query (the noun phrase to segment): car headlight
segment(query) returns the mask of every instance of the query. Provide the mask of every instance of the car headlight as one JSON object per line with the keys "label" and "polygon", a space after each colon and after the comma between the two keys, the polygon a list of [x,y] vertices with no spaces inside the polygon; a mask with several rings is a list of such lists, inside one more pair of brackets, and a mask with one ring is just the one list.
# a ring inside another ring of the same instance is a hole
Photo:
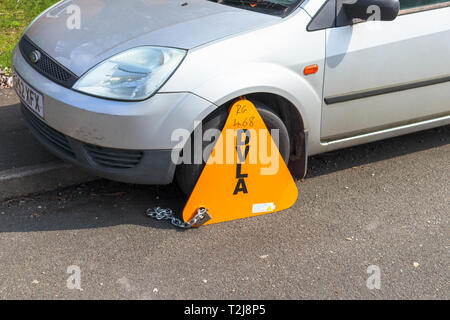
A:
{"label": "car headlight", "polygon": [[112,57],[98,65],[89,71],[78,80],[72,89],[99,97],[122,100],[143,100],[148,98],[158,90],[170,77],[181,63],[186,54],[186,50],[152,46],[143,46],[128,50]]}
{"label": "car headlight", "polygon": [[27,32],[36,21],[48,13],[52,10],[60,5],[65,0],[61,0],[49,7],[33,19],[32,21],[27,27],[22,34],[22,36],[26,34]]}

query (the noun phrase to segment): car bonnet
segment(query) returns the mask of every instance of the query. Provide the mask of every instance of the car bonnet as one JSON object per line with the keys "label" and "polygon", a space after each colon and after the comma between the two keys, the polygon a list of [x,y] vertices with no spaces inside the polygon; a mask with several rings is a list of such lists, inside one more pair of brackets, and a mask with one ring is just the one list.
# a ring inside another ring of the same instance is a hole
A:
{"label": "car bonnet", "polygon": [[279,17],[263,14],[219,4],[205,0],[71,0],[60,2],[42,15],[32,24],[26,32],[26,36],[41,49],[75,74],[80,76],[97,64],[116,54],[137,46],[148,45],[163,46],[190,49],[218,39],[280,21]]}

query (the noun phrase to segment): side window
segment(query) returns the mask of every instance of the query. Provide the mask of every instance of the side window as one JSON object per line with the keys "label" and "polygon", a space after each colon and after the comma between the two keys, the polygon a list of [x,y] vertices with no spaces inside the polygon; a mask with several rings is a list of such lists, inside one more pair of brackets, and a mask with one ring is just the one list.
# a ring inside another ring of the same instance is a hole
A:
{"label": "side window", "polygon": [[446,0],[400,0],[400,4],[401,10],[411,9],[416,8],[427,6],[444,3],[449,3],[450,5],[450,1]]}

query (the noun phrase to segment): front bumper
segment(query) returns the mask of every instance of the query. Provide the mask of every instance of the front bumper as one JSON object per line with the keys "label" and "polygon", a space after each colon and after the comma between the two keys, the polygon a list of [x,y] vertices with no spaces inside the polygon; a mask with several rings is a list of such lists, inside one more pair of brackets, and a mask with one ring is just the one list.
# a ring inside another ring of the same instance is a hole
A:
{"label": "front bumper", "polygon": [[175,166],[171,160],[171,150],[129,150],[105,148],[85,143],[65,135],[57,131],[49,126],[25,106],[22,104],[22,113],[30,129],[34,135],[41,143],[45,147],[52,153],[64,160],[86,170],[94,175],[109,179],[128,183],[145,184],[168,184],[172,182],[175,170]]}
{"label": "front bumper", "polygon": [[[126,102],[102,99],[83,94],[59,85],[40,74],[27,63],[17,48],[13,52],[14,70],[31,86],[44,96],[44,119],[39,118],[27,109],[23,109],[25,116],[34,134],[52,152],[61,158],[82,167],[99,176],[130,183],[167,184],[173,180],[175,166],[171,160],[171,153],[179,142],[172,139],[172,134],[176,129],[194,130],[194,123],[203,119],[216,108],[214,104],[193,94],[187,93],[171,93],[157,94],[145,101],[133,102]],[[142,155],[138,164],[132,168],[123,168],[108,166],[94,161],[92,154],[107,158],[103,161],[110,161],[107,157],[110,154],[133,158],[136,153]],[[53,141],[57,137],[66,139],[72,154],[66,152]],[[52,134],[53,138],[46,137],[47,130]]]}

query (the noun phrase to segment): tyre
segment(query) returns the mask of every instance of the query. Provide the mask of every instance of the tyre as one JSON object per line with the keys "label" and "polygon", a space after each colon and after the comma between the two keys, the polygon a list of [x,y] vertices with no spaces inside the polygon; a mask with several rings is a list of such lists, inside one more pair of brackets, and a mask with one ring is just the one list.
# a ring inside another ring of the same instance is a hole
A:
{"label": "tyre", "polygon": [[[279,129],[279,141],[277,145],[281,155],[287,165],[290,154],[290,143],[288,131],[285,125],[278,115],[273,110],[261,103],[257,101],[253,102],[265,124],[269,132],[274,129]],[[175,178],[180,189],[188,196],[190,195],[196,184],[206,163],[201,164],[180,164],[177,168]],[[203,132],[205,132],[209,129],[215,129],[222,130],[226,122],[229,113],[225,110],[214,113],[210,116],[206,118],[202,126]],[[194,150],[194,145],[192,137],[187,143],[191,145],[192,155],[196,152],[202,152],[198,154],[211,154],[214,147],[214,144],[209,141],[203,142],[202,146],[196,146],[197,150]],[[197,149],[201,147],[202,151]],[[193,158],[191,162],[193,163]]]}

